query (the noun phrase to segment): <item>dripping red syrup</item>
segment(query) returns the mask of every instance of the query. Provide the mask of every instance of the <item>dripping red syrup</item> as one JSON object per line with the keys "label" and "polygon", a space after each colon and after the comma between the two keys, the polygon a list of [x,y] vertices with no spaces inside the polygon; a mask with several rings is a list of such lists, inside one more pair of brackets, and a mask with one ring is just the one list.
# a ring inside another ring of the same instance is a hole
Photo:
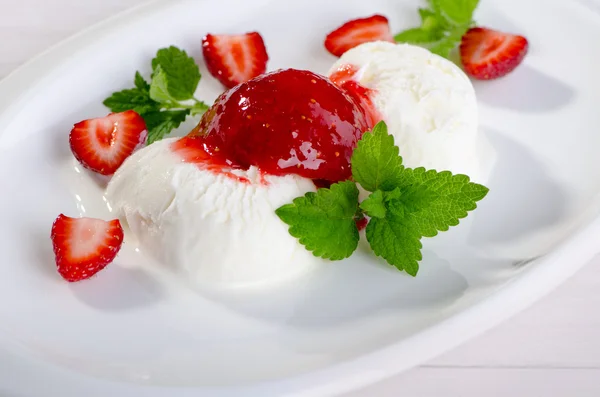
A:
{"label": "dripping red syrup", "polygon": [[356,80],[359,69],[356,65],[347,64],[341,66],[334,72],[329,77],[331,81],[339,87],[346,93],[352,97],[355,101],[363,110],[368,123],[371,127],[375,125],[380,121],[384,119],[374,104],[373,99],[377,91],[360,85]]}
{"label": "dripping red syrup", "polygon": [[326,78],[308,71],[288,69],[265,74],[235,87],[221,95],[205,114],[196,128],[186,137],[172,146],[176,152],[182,153],[184,161],[210,163],[209,169],[216,171],[223,169],[247,169],[251,166],[257,166],[264,174],[277,175],[295,174],[315,180],[318,188],[351,178],[350,157],[363,132],[372,129],[374,118],[362,108],[364,98],[359,97],[357,90],[345,92]]}
{"label": "dripping red syrup", "polygon": [[[234,174],[231,170],[240,168],[230,163],[227,159],[217,154],[213,156],[207,152],[202,145],[198,145],[198,143],[195,139],[188,137],[184,137],[171,144],[171,150],[180,157],[183,162],[195,164],[201,169],[209,171],[216,174],[220,174],[243,183],[252,183],[247,178]],[[261,183],[266,184],[263,176],[261,173]]]}

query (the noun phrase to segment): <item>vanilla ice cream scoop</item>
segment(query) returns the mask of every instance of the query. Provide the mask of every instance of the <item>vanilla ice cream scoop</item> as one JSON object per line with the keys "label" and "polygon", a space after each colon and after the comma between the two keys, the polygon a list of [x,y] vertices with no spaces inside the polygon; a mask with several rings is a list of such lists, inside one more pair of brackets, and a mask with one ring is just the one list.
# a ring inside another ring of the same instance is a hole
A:
{"label": "vanilla ice cream scoop", "polygon": [[228,170],[217,172],[209,166],[184,162],[173,150],[174,139],[165,139],[149,146],[131,156],[118,170],[108,185],[106,197],[117,216],[126,222],[143,249],[162,263],[196,284],[237,286],[283,280],[308,271],[324,260],[315,257],[287,232],[288,227],[274,214],[277,208],[310,191],[316,191],[313,181],[296,175],[279,176],[263,175],[255,166],[245,170]]}
{"label": "vanilla ice cream scoop", "polygon": [[341,85],[350,79],[366,90],[372,105],[386,123],[398,146],[405,165],[412,168],[423,167],[440,171],[445,170],[470,176],[472,180],[482,183],[487,179],[493,152],[484,137],[478,134],[478,117],[475,93],[470,81],[460,68],[453,63],[420,47],[406,44],[396,44],[385,42],[373,42],[360,45],[348,51],[334,64],[329,73],[331,80]]}

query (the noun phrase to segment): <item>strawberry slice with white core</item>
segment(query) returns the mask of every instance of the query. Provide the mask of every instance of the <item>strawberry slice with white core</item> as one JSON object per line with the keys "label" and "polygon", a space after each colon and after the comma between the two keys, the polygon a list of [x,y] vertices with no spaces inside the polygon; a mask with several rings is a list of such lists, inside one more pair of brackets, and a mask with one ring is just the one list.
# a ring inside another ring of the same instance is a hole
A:
{"label": "strawberry slice with white core", "polygon": [[513,71],[523,60],[528,50],[528,42],[526,38],[522,36],[504,33],[486,28],[482,27],[475,27],[468,30],[462,38],[460,48],[461,59],[465,70],[468,74],[477,79],[484,80],[489,80],[501,77]]}
{"label": "strawberry slice with white core", "polygon": [[76,123],[70,133],[69,140],[71,149],[76,159],[86,168],[103,175],[112,175],[133,152],[145,144],[147,137],[146,125],[142,117],[132,109],[121,113],[112,113],[105,117],[86,120]]}
{"label": "strawberry slice with white core", "polygon": [[53,224],[51,234],[57,269],[63,278],[71,283],[89,278],[104,268],[114,260],[122,245],[123,239],[123,230],[119,220],[106,221],[92,218],[73,218],[60,214]]}
{"label": "strawberry slice with white core", "polygon": [[370,17],[351,20],[327,35],[325,42],[326,49],[332,54],[336,56],[340,56],[350,49],[367,42],[381,41],[394,42],[393,36],[391,32],[388,20],[385,16],[379,15],[374,15]]}
{"label": "strawberry slice with white core", "polygon": [[264,73],[267,67],[268,57],[267,51],[263,40],[260,34],[256,32],[252,32],[240,35],[218,35],[208,34],[203,39],[203,53],[208,71],[226,87],[231,88]]}

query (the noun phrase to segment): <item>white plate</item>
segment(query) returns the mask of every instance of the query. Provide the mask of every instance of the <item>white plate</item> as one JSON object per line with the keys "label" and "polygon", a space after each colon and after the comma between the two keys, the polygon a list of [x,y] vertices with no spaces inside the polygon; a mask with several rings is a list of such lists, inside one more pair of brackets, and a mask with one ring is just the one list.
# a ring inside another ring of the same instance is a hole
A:
{"label": "white plate", "polygon": [[[77,166],[68,149],[67,135],[74,122],[108,112],[100,103],[111,91],[129,86],[136,68],[147,74],[150,60],[158,48],[173,44],[186,49],[200,60],[201,38],[206,32],[237,32],[257,30],[263,34],[271,56],[270,69],[282,67],[308,68],[324,74],[334,59],[321,48],[325,34],[345,20],[378,12],[389,16],[395,31],[416,24],[419,1],[382,0],[352,1],[189,0],[157,2],[112,19],[65,42],[25,66],[0,83],[0,182],[3,190],[0,199],[0,396],[217,396],[333,395],[371,383],[427,360],[509,317],[560,283],[600,250],[595,237],[599,234],[600,148],[600,94],[599,7],[592,1],[545,0],[543,7],[535,0],[483,1],[476,17],[481,24],[526,35],[532,46],[525,63],[505,79],[475,84],[480,104],[481,128],[499,153],[490,184],[491,193],[472,217],[456,229],[426,242],[420,275],[415,280],[388,268],[364,254],[324,268],[312,278],[278,290],[231,293],[192,291],[149,267],[143,256],[126,245],[117,261],[91,281],[69,285],[55,273],[49,237],[50,226],[57,213],[108,217],[99,185]],[[204,78],[197,94],[212,101],[222,88],[201,66]]]}

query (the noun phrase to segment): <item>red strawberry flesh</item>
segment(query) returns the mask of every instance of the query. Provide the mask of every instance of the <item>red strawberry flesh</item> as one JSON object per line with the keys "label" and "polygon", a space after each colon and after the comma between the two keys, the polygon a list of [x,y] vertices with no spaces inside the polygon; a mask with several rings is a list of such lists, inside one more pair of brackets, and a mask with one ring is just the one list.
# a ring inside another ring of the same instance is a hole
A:
{"label": "red strawberry flesh", "polygon": [[476,79],[487,80],[498,78],[506,75],[514,70],[523,60],[528,50],[528,42],[525,37],[517,35],[508,34],[481,27],[473,27],[463,37],[461,42],[460,49],[461,59],[466,72]]}
{"label": "red strawberry flesh", "polygon": [[348,50],[366,42],[383,41],[394,42],[393,36],[390,29],[388,20],[385,16],[379,15],[374,15],[370,17],[352,20],[346,23],[327,35],[325,42],[325,48],[331,53],[336,56],[340,56]]}
{"label": "red strawberry flesh", "polygon": [[209,34],[203,38],[203,53],[208,71],[224,85],[228,88],[249,80],[265,72],[267,67],[268,55],[264,42],[260,34],[256,32],[252,32],[241,35],[217,35]]}
{"label": "red strawberry flesh", "polygon": [[70,147],[77,160],[86,168],[103,175],[112,175],[132,153],[146,142],[147,134],[145,123],[141,116],[134,111],[130,110],[120,113],[112,113],[105,117],[85,120],[74,125],[69,137]]}
{"label": "red strawberry flesh", "polygon": [[365,113],[369,125],[373,126],[383,119],[383,118],[373,102],[373,98],[376,93],[375,90],[365,87],[357,82],[354,78],[359,71],[358,66],[347,64],[341,66],[329,76],[330,80],[355,100],[362,108]]}
{"label": "red strawberry flesh", "polygon": [[71,283],[89,278],[104,268],[114,260],[120,249],[123,241],[123,230],[119,220],[106,221],[92,218],[72,218],[61,214],[53,223],[51,234],[57,269],[63,278]]}

